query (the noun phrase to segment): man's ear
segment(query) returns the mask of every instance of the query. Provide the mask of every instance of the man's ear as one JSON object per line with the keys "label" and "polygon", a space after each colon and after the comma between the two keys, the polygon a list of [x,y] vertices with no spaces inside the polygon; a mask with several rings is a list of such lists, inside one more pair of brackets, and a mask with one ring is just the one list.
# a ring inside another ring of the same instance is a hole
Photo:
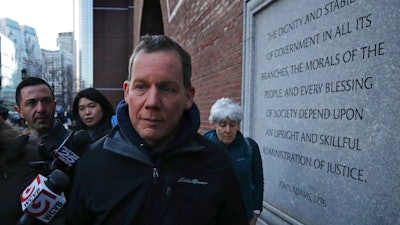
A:
{"label": "man's ear", "polygon": [[15,105],[14,108],[15,111],[18,112],[20,118],[24,119],[24,117],[19,106],[17,105]]}
{"label": "man's ear", "polygon": [[192,106],[194,100],[195,92],[195,88],[193,87],[189,88],[187,88],[186,91],[186,102],[185,109],[190,109]]}
{"label": "man's ear", "polygon": [[125,101],[127,101],[127,97],[129,96],[129,90],[130,82],[128,81],[124,81],[123,85],[124,97]]}

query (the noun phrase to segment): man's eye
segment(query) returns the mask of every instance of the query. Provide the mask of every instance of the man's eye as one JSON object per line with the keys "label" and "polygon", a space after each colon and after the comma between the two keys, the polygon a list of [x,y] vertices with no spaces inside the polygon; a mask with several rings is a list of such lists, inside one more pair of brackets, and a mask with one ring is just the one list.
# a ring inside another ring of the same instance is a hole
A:
{"label": "man's eye", "polygon": [[176,89],[174,85],[166,84],[162,84],[164,85],[160,85],[159,88],[161,90],[165,92],[176,92]]}
{"label": "man's eye", "polygon": [[165,87],[161,89],[165,91],[168,92],[174,92],[174,89],[170,87]]}
{"label": "man's eye", "polygon": [[52,103],[53,101],[53,100],[49,98],[45,98],[41,100],[42,103],[46,105],[48,105]]}
{"label": "man's eye", "polygon": [[140,90],[144,90],[145,88],[146,87],[142,84],[137,84],[133,87],[136,89]]}
{"label": "man's eye", "polygon": [[28,100],[26,103],[27,106],[31,106],[31,107],[36,105],[37,104],[37,100]]}

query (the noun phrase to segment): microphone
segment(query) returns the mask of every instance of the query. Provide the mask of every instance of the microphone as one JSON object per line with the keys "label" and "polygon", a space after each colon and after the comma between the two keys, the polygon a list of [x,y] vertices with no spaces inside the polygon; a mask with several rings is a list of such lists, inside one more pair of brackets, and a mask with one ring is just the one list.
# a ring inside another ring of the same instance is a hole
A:
{"label": "microphone", "polygon": [[75,148],[81,150],[87,146],[87,145],[91,143],[91,138],[89,134],[86,130],[78,130],[74,135],[73,140]]}
{"label": "microphone", "polygon": [[70,180],[68,176],[60,170],[56,169],[49,175],[49,179],[39,174],[36,177],[26,189],[20,195],[22,210],[24,213],[17,223],[17,225],[23,225],[30,224],[35,219],[40,220],[47,224],[56,214],[66,202],[65,195],[61,192],[69,186]]}
{"label": "microphone", "polygon": [[39,151],[45,154],[45,157],[48,158],[55,159],[50,162],[46,161],[42,161],[30,162],[29,165],[33,167],[38,168],[45,166],[52,171],[56,169],[68,169],[74,167],[79,159],[84,149],[87,145],[91,143],[91,139],[87,131],[83,130],[80,130],[75,133],[71,131],[69,133],[55,150],[47,150],[43,145],[39,146]]}
{"label": "microphone", "polygon": [[[70,168],[74,167],[79,159],[80,158],[78,154],[71,150],[66,144],[66,143],[70,138],[72,132],[70,133],[60,145],[57,149],[52,152],[55,159],[50,165],[50,169],[53,170],[53,169],[65,167],[65,165],[67,165],[69,169]],[[78,150],[80,154],[81,153],[83,148],[87,146],[91,141],[91,139],[87,131],[83,130],[80,130],[76,132],[75,133],[73,137],[73,149]]]}

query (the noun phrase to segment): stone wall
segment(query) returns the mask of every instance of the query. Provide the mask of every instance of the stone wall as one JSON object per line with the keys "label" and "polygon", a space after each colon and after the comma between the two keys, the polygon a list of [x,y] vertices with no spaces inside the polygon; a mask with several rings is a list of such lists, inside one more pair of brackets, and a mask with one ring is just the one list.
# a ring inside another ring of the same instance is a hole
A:
{"label": "stone wall", "polygon": [[383,2],[355,0],[304,0],[292,1],[286,0],[270,1],[252,0],[246,2],[245,10],[244,83],[244,100],[246,112],[244,133],[250,135],[259,143],[262,154],[265,180],[264,211],[261,217],[270,224],[334,224],[338,225],[359,224],[400,224],[400,173],[399,109],[400,41],[399,37],[400,1],[392,0]]}

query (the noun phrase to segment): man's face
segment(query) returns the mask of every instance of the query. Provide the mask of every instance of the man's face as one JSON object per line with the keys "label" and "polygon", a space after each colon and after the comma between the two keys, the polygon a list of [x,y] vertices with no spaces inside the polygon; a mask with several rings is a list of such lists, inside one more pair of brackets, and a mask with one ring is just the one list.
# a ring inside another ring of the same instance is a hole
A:
{"label": "man's face", "polygon": [[46,134],[51,128],[53,124],[56,105],[56,103],[52,96],[51,90],[46,85],[40,84],[39,85],[27,86],[21,89],[21,101],[20,106],[15,106],[15,110],[18,112],[20,117],[24,119],[27,123],[30,130],[36,131],[40,136]]}
{"label": "man's face", "polygon": [[129,106],[129,114],[132,125],[146,143],[156,149],[164,146],[172,139],[179,123],[184,110],[188,109],[192,106],[195,91],[194,88],[185,88],[183,84],[183,77],[182,66],[179,55],[172,51],[162,51],[151,53],[140,53],[136,57],[133,64],[131,81],[125,81],[123,86],[124,90],[125,100]]}
{"label": "man's face", "polygon": [[227,145],[230,145],[235,139],[240,126],[239,122],[233,121],[229,119],[224,120],[226,121],[222,121],[217,123],[213,123],[215,129],[217,134],[218,139],[222,142]]}

